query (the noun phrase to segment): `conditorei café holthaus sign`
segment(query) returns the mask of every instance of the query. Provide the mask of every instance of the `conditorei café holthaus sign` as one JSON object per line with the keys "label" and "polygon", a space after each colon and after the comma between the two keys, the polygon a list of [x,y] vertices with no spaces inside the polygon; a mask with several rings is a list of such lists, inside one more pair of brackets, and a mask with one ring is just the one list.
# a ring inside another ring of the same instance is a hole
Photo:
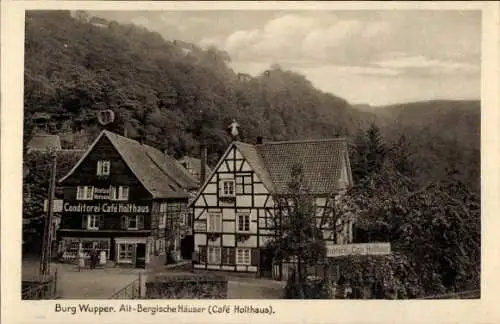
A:
{"label": "conditorei caf\u00e9 holthaus sign", "polygon": [[151,209],[149,204],[142,204],[127,202],[119,202],[111,201],[111,191],[106,188],[94,188],[93,200],[107,200],[102,202],[89,202],[71,201],[73,202],[66,201],[63,205],[63,211],[67,213],[125,213],[123,214],[132,213],[136,214],[139,213],[149,213]]}

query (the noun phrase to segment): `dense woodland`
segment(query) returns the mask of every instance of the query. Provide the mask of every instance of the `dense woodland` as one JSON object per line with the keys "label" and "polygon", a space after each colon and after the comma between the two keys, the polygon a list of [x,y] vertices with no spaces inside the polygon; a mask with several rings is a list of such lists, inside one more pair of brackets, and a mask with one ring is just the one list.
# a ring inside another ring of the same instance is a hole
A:
{"label": "dense woodland", "polygon": [[[214,48],[203,49],[195,45],[176,40],[165,40],[158,34],[141,27],[93,18],[84,12],[50,11],[30,11],[26,16],[24,105],[25,143],[31,138],[33,127],[33,116],[38,112],[50,113],[65,119],[75,133],[84,130],[90,142],[102,128],[97,122],[95,112],[102,109],[112,109],[117,117],[108,129],[143,141],[162,150],[167,149],[178,157],[185,154],[197,156],[201,139],[207,142],[209,150],[209,164],[215,164],[231,140],[226,131],[233,118],[241,125],[242,140],[253,143],[259,135],[266,140],[281,140],[346,136],[351,144],[350,155],[356,186],[349,196],[351,206],[368,222],[361,221],[367,233],[375,239],[392,241],[399,252],[406,253],[414,269],[436,275],[443,291],[471,287],[479,283],[480,237],[480,101],[433,101],[403,104],[385,107],[352,106],[346,100],[317,89],[302,75],[286,70],[271,62],[268,70],[255,77],[239,74],[231,69],[229,54]],[[48,169],[36,155],[25,155],[25,162],[46,175],[40,176],[30,172],[25,181],[25,188],[30,187],[31,196],[43,196],[46,191]],[[30,208],[24,217],[34,217],[41,212],[41,204]],[[434,243],[440,245],[447,254],[430,253],[435,247]],[[55,123],[49,132],[58,133],[62,130]],[[418,262],[430,257],[429,262]],[[429,286],[428,291],[439,291]]]}

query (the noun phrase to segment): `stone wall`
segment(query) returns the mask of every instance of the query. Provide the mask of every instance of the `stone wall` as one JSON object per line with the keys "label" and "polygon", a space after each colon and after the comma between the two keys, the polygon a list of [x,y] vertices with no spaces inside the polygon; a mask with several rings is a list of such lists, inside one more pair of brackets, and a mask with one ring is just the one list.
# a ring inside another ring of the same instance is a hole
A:
{"label": "stone wall", "polygon": [[212,275],[199,275],[195,274],[189,275],[175,275],[164,275],[148,278],[146,285],[146,299],[226,299],[227,297],[228,282],[224,277]]}

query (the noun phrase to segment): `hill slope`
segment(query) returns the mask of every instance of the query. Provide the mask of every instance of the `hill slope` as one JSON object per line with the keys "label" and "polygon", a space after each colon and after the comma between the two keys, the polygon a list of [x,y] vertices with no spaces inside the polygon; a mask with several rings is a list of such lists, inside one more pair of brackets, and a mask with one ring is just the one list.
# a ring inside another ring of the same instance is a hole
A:
{"label": "hill slope", "polygon": [[[214,48],[205,50],[189,43],[165,40],[158,34],[134,25],[123,25],[101,19],[97,22],[82,13],[73,18],[67,11],[51,12],[29,12],[26,17],[25,96],[25,121],[28,126],[32,114],[40,111],[66,115],[73,127],[79,127],[95,133],[98,128],[94,113],[100,109],[114,109],[117,119],[108,129],[121,133],[126,129],[130,137],[141,137],[148,143],[162,149],[167,148],[177,154],[196,154],[200,136],[206,139],[210,147],[212,163],[222,153],[230,140],[225,130],[233,118],[237,119],[247,140],[252,141],[258,136],[274,140],[313,137],[329,137],[349,134],[355,127],[355,112],[345,100],[318,90],[301,75],[274,66],[260,76],[253,78],[242,78],[228,67],[229,55]],[[52,131],[58,132],[57,125]]]}

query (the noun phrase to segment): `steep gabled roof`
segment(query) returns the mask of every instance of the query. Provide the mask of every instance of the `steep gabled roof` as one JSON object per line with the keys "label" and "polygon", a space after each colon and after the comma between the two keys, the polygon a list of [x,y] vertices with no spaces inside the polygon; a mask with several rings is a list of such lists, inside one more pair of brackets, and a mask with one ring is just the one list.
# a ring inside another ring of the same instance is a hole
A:
{"label": "steep gabled roof", "polygon": [[107,137],[129,168],[146,189],[151,193],[154,198],[182,198],[190,196],[187,191],[197,187],[196,181],[183,171],[181,166],[177,164],[173,158],[166,156],[158,150],[150,146],[142,144],[134,140],[116,134],[108,131],[103,131],[97,138],[84,155],[67,175],[60,180],[61,183],[73,173],[103,136]]}
{"label": "steep gabled roof", "polygon": [[294,166],[299,165],[302,167],[304,184],[308,189],[311,194],[328,194],[339,190],[339,180],[341,176],[342,167],[345,161],[350,184],[352,181],[351,172],[347,153],[347,141],[343,138],[337,138],[335,139],[271,142],[256,145],[257,150],[263,162],[265,168],[268,172],[271,178],[276,193],[280,194],[288,192],[288,186],[291,180],[291,172]]}
{"label": "steep gabled roof", "polygon": [[28,151],[47,151],[50,149],[61,150],[61,143],[59,135],[41,134],[35,134],[31,139],[27,146]]}
{"label": "steep gabled roof", "polygon": [[294,141],[272,142],[256,145],[236,141],[230,145],[205,183],[198,192],[193,202],[197,200],[232,148],[236,147],[269,191],[274,194],[287,194],[289,184],[291,180],[291,172],[294,166],[298,165],[302,166],[304,184],[312,195],[330,195],[342,189],[340,182],[343,164],[346,168],[348,185],[352,185],[352,177],[348,153],[347,141],[343,137],[335,139]]}
{"label": "steep gabled roof", "polygon": [[249,144],[241,142],[235,142],[234,144],[252,168],[262,182],[265,187],[271,192],[275,192],[275,187],[273,183],[272,179],[261,156],[254,145]]}

